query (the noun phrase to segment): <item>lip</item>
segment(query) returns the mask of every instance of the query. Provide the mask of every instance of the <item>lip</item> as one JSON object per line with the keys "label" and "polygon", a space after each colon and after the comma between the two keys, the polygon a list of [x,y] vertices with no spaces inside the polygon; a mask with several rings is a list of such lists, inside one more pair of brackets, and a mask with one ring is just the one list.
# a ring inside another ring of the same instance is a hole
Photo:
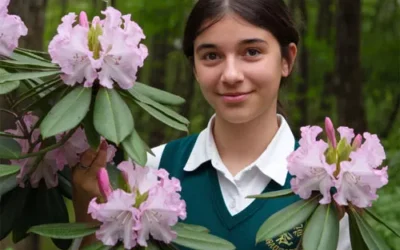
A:
{"label": "lip", "polygon": [[251,93],[252,92],[245,92],[241,93],[237,92],[238,93],[227,93],[219,95],[222,97],[222,98],[224,102],[231,103],[237,103],[245,101]]}

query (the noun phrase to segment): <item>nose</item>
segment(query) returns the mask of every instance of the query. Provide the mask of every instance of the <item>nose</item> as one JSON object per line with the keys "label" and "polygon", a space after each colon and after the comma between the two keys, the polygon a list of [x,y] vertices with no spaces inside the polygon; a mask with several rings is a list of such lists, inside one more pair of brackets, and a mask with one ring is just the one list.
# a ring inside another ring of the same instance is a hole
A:
{"label": "nose", "polygon": [[239,63],[234,57],[227,57],[225,61],[224,68],[221,76],[221,80],[223,83],[233,85],[242,82],[244,78],[243,73],[241,70]]}

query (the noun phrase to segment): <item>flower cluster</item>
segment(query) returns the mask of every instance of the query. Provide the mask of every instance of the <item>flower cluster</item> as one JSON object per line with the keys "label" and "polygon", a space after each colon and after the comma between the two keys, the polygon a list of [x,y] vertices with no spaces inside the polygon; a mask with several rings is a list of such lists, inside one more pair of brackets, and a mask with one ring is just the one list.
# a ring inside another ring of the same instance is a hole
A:
{"label": "flower cluster", "polygon": [[[70,138],[61,146],[41,156],[32,157],[18,160],[11,160],[12,164],[20,166],[21,168],[20,172],[17,176],[17,181],[20,187],[25,187],[25,179],[29,178],[31,186],[35,188],[38,187],[40,180],[43,178],[48,188],[56,187],[58,184],[57,172],[62,170],[67,165],[71,167],[76,165],[80,160],[80,155],[89,148],[86,136],[82,128],[78,128]],[[39,118],[30,112],[23,116],[23,122],[17,121],[16,124],[16,129],[5,130],[5,132],[25,138],[14,138],[20,145],[22,154],[33,153],[38,152],[42,144],[40,137],[40,131],[35,124],[38,122]],[[111,161],[114,156],[116,150],[114,146],[108,144],[107,153],[107,160]],[[60,142],[66,134],[61,134],[56,136],[56,142]],[[38,157],[43,157],[42,159],[38,159]]]}
{"label": "flower cluster", "polygon": [[328,142],[321,140],[317,140],[318,135],[324,130],[320,127],[316,126],[301,127],[301,132],[300,147],[288,157],[288,169],[291,175],[295,176],[291,181],[292,190],[302,198],[307,200],[311,195],[312,191],[319,191],[324,196],[320,201],[321,204],[327,204],[331,202],[331,193],[332,187],[336,188],[333,198],[340,205],[347,205],[350,203],[361,208],[372,206],[372,201],[378,198],[376,191],[380,188],[388,183],[387,167],[380,167],[384,159],[386,158],[384,150],[377,136],[366,132],[362,135],[355,136],[353,129],[346,127],[340,127],[336,130],[340,133],[340,139],[337,143],[333,125],[330,119],[326,117],[325,126]]}
{"label": "flower cluster", "polygon": [[15,48],[18,47],[18,41],[21,36],[27,35],[28,29],[22,21],[20,17],[16,15],[8,15],[8,7],[10,0],[0,0],[0,55],[6,56],[10,56]]}
{"label": "flower cluster", "polygon": [[98,16],[94,17],[90,26],[85,12],[80,12],[79,24],[75,24],[77,16],[74,12],[62,17],[62,22],[57,29],[58,33],[52,40],[49,45],[49,52],[53,63],[56,63],[60,66],[63,73],[62,78],[67,85],[74,85],[77,83],[83,83],[85,87],[91,87],[97,78],[100,85],[109,88],[113,88],[113,80],[123,89],[127,89],[131,88],[136,80],[136,76],[138,68],[143,66],[144,59],[148,56],[147,46],[139,44],[141,39],[146,38],[142,30],[137,23],[130,20],[131,18],[130,14],[122,16],[121,12],[111,7],[109,7],[101,13],[105,15],[105,19],[101,20]]}
{"label": "flower cluster", "polygon": [[103,223],[100,228],[96,233],[97,238],[103,242],[103,244],[112,246],[122,239],[125,248],[130,249],[137,245],[146,246],[151,234],[153,239],[169,243],[176,237],[176,233],[170,228],[178,222],[178,218],[182,219],[186,219],[186,203],[181,198],[180,194],[181,188],[179,180],[173,177],[169,178],[169,173],[163,169],[156,169],[134,165],[130,161],[126,161],[119,164],[118,167],[125,181],[122,189],[112,190],[109,180],[107,171],[104,168],[99,170],[98,174],[99,188],[103,197],[95,198],[89,204],[88,212],[95,219]]}

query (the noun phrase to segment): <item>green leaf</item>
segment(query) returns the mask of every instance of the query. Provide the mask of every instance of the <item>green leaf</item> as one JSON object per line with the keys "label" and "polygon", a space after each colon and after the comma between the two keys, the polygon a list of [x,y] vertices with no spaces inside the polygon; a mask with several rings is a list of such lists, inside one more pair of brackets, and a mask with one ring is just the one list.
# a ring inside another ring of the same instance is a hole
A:
{"label": "green leaf", "polygon": [[376,249],[383,250],[390,250],[390,249],[383,239],[382,239],[380,235],[376,233],[376,232],[368,223],[365,219],[354,210],[350,208],[350,210],[353,215],[355,219],[363,239],[365,243],[368,247],[371,250],[378,250]]}
{"label": "green leaf", "polygon": [[54,224],[47,224],[34,226],[30,228],[28,232],[31,232],[42,236],[54,238],[59,239],[72,239],[79,238],[93,234],[98,228],[98,224],[80,223],[56,223]]}
{"label": "green leaf", "polygon": [[5,137],[0,136],[0,158],[3,159],[7,159],[14,158],[20,156],[21,149],[19,144],[18,143],[18,142],[11,138]]}
{"label": "green leaf", "polygon": [[144,249],[147,250],[162,250],[157,244],[152,242],[151,240],[149,243],[148,241],[148,246]]}
{"label": "green leaf", "polygon": [[206,249],[209,250],[231,250],[236,249],[234,245],[228,241],[213,235],[209,234],[205,232],[198,232],[193,230],[189,230],[179,227],[174,227],[177,234],[177,238],[173,242],[177,244],[191,249],[202,250]]}
{"label": "green leaf", "polygon": [[25,188],[20,188],[18,187],[5,195],[1,200],[0,205],[0,240],[6,237],[11,231],[15,220],[21,213],[24,207],[25,202],[30,190],[31,189]]}
{"label": "green leaf", "polygon": [[[2,94],[6,94],[14,90],[20,86],[20,81],[9,81],[1,83],[0,84],[0,95]],[[9,77],[7,76],[11,74],[5,70],[1,68],[0,69],[0,78],[3,77]]]}
{"label": "green leaf", "polygon": [[136,101],[136,103],[151,115],[155,118],[169,126],[176,129],[181,131],[188,132],[188,130],[187,126],[181,123],[180,123],[173,119],[165,115],[165,114],[154,108],[153,107],[139,101]]}
{"label": "green leaf", "polygon": [[2,83],[12,81],[16,81],[21,80],[38,78],[50,76],[55,75],[61,73],[61,71],[41,71],[39,72],[26,72],[10,73],[6,75],[0,75],[0,83]]}
{"label": "green leaf", "polygon": [[139,101],[146,104],[151,106],[162,112],[167,115],[173,118],[179,122],[185,124],[189,124],[189,121],[184,117],[179,114],[175,111],[160,104],[154,101],[146,96],[139,93],[133,88],[127,90],[130,94],[132,96]]}
{"label": "green leaf", "polygon": [[50,111],[46,116],[40,125],[40,129],[43,137],[47,138],[74,128],[80,123],[88,112],[91,99],[92,88],[77,87],[57,103]]}
{"label": "green leaf", "polygon": [[117,144],[118,145],[132,132],[134,124],[133,122],[133,118],[128,107],[124,101],[116,91],[115,89],[111,89],[101,88],[98,93],[96,99],[94,110],[94,126],[98,132],[102,135],[107,139]]}
{"label": "green leaf", "polygon": [[18,173],[16,173],[2,177],[0,177],[0,200],[2,200],[2,196],[13,189],[17,186],[17,182],[16,177]]}
{"label": "green leaf", "polygon": [[386,222],[384,221],[374,213],[371,209],[367,208],[363,210],[366,211],[368,215],[369,215],[378,222],[385,226],[388,229],[392,232],[398,237],[400,237],[400,233]]}
{"label": "green leaf", "polygon": [[356,220],[354,216],[351,212],[348,213],[349,225],[350,237],[352,249],[356,250],[357,249],[368,249],[368,248],[363,239],[357,224]]}
{"label": "green leaf", "polygon": [[20,166],[14,165],[6,165],[0,164],[0,177],[1,177],[16,173],[17,172],[19,172],[20,168]]}
{"label": "green leaf", "polygon": [[82,250],[107,250],[111,249],[111,246],[106,246],[102,244],[104,243],[100,242],[96,242],[88,246],[83,248]]}
{"label": "green leaf", "polygon": [[283,197],[287,196],[294,195],[293,191],[290,189],[286,189],[284,190],[275,191],[259,194],[261,195],[252,195],[245,197],[248,198],[252,198],[265,199],[270,198]]}
{"label": "green leaf", "polygon": [[145,144],[135,129],[134,128],[132,132],[123,142],[122,140],[122,145],[124,149],[129,156],[131,158],[141,166],[145,166],[145,165],[147,161],[147,153]]}
{"label": "green leaf", "polygon": [[42,58],[40,57],[29,53],[29,55],[34,55],[30,57],[19,53],[16,53],[15,50],[11,57],[12,58],[15,60],[3,60],[3,61],[11,64],[20,65],[24,65],[41,67],[50,68],[55,68],[55,69],[59,68],[58,65],[52,63],[48,61],[46,61]]}
{"label": "green leaf", "polygon": [[136,82],[133,87],[134,90],[143,95],[144,95],[157,102],[168,105],[180,105],[184,103],[185,103],[185,99],[181,97],[165,91],[158,89],[142,83],[138,82]]}
{"label": "green leaf", "polygon": [[67,180],[59,171],[58,175],[59,185],[57,187],[60,191],[62,194],[62,195],[71,200],[72,198],[72,186],[69,180]]}
{"label": "green leaf", "polygon": [[96,130],[94,126],[94,122],[93,117],[94,114],[92,106],[89,110],[82,123],[84,127],[84,129],[88,142],[92,149],[97,150],[100,144],[100,141],[101,137]]}
{"label": "green leaf", "polygon": [[309,250],[336,250],[338,242],[339,236],[339,218],[336,209],[332,205],[328,204],[329,205],[319,205],[311,217],[306,226],[302,241],[303,243],[303,248]]}
{"label": "green leaf", "polygon": [[0,83],[0,95],[9,93],[16,89],[20,86],[20,81],[10,81],[12,82],[8,82]]}
{"label": "green leaf", "polygon": [[179,222],[177,224],[173,226],[173,230],[176,230],[176,228],[180,229],[193,231],[198,232],[203,232],[208,233],[209,231],[208,229],[202,226],[190,224]]}
{"label": "green leaf", "polygon": [[318,204],[319,195],[314,197],[307,200],[301,200],[279,211],[268,218],[262,225],[258,231],[256,235],[256,241],[257,243],[271,239],[299,225],[307,220],[314,211]]}

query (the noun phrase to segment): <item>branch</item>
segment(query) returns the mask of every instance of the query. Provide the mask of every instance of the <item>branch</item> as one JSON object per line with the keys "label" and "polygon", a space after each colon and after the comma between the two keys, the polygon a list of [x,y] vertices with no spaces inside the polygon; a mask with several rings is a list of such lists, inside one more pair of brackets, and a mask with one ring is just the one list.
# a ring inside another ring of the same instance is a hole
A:
{"label": "branch", "polygon": [[8,159],[12,160],[16,160],[28,158],[38,156],[44,154],[57,148],[63,145],[74,133],[79,126],[69,131],[59,142],[34,153],[30,153],[18,156],[19,157],[9,157]]}
{"label": "branch", "polygon": [[396,101],[394,105],[394,107],[388,118],[388,122],[386,126],[386,127],[381,134],[381,135],[383,138],[387,138],[390,132],[393,127],[396,120],[396,117],[400,108],[400,95],[398,95]]}
{"label": "branch", "polygon": [[12,133],[2,132],[0,130],[0,136],[5,137],[17,138],[22,139],[27,139],[27,138],[26,136],[22,136],[11,134]]}

